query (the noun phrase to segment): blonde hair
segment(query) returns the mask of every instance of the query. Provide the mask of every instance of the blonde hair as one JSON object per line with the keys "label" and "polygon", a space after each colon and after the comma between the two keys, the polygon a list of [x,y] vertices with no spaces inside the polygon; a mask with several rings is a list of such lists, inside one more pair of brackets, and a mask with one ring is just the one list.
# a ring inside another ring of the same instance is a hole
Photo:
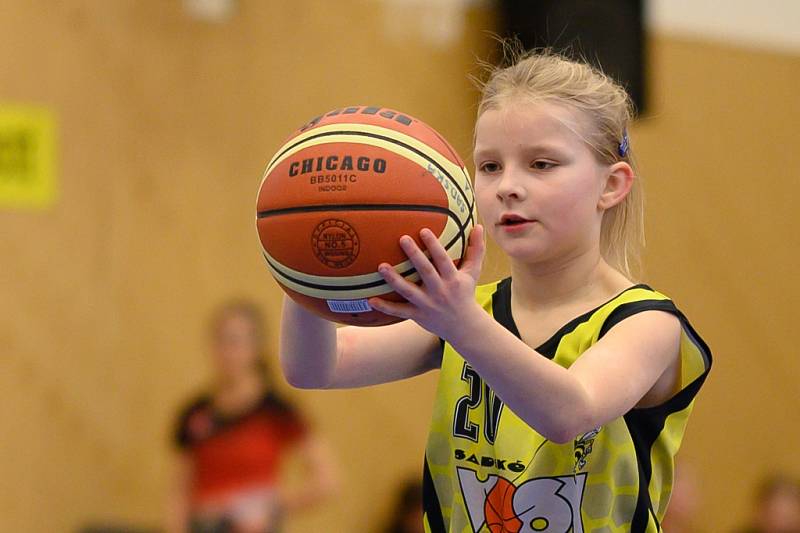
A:
{"label": "blonde hair", "polygon": [[[633,279],[639,270],[641,250],[644,244],[643,199],[642,187],[627,137],[628,128],[634,115],[633,105],[626,91],[606,74],[584,62],[575,61],[546,48],[524,52],[515,41],[503,41],[504,61],[500,67],[488,66],[488,80],[479,83],[482,95],[478,109],[478,118],[487,110],[496,109],[511,98],[523,98],[534,101],[558,104],[582,113],[590,125],[587,131],[576,132],[592,149],[600,162],[610,165],[622,161],[629,163],[636,174],[631,190],[622,202],[605,211],[602,222],[600,248],[604,259],[628,277]],[[620,148],[623,142],[627,145],[625,151]]]}

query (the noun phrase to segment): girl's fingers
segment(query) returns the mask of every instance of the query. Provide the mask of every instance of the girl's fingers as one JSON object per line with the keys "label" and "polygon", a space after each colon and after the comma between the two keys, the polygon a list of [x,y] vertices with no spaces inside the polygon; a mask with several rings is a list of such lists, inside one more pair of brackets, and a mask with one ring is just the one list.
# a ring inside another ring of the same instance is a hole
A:
{"label": "girl's fingers", "polygon": [[443,278],[450,278],[456,274],[457,270],[452,260],[439,240],[430,229],[426,228],[420,231],[420,237],[430,254],[432,262],[439,274]]}
{"label": "girl's fingers", "polygon": [[401,296],[412,303],[417,303],[421,301],[423,296],[422,289],[415,284],[408,281],[401,276],[388,263],[382,263],[378,268],[378,272],[392,289]]}
{"label": "girl's fingers", "polygon": [[429,258],[428,258],[411,237],[406,235],[400,238],[400,245],[419,274],[424,286],[432,290],[438,289],[441,285],[441,278],[439,274]]}
{"label": "girl's fingers", "polygon": [[375,310],[388,315],[400,318],[407,319],[412,317],[414,308],[412,304],[406,303],[388,301],[380,298],[375,297],[368,300],[369,305]]}
{"label": "girl's fingers", "polygon": [[470,235],[468,247],[463,262],[461,263],[460,270],[469,274],[477,280],[480,275],[481,269],[486,247],[484,237],[484,230],[482,225],[476,225],[473,229]]}

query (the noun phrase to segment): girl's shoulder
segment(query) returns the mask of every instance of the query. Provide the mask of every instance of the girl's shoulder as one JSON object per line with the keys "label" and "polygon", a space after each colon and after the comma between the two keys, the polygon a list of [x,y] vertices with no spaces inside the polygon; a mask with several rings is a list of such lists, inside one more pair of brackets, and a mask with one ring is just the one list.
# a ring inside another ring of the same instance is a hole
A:
{"label": "girl's shoulder", "polygon": [[670,297],[646,284],[642,283],[630,287],[599,308],[592,318],[595,322],[595,340],[601,339],[613,328],[625,320],[637,314],[652,311],[661,311],[675,316],[680,324],[680,333],[681,339],[679,345],[680,356],[687,369],[685,374],[704,377],[710,369],[712,364],[712,355],[711,350],[706,342],[683,312]]}
{"label": "girl's shoulder", "polygon": [[[605,311],[610,312],[618,307],[625,306],[626,313],[638,309],[644,309],[651,305],[655,308],[676,309],[670,297],[658,291],[645,283],[637,283],[625,288],[604,303],[591,309],[588,313],[594,313],[598,311]],[[475,299],[482,304],[487,304],[494,300],[510,299],[512,278],[507,277],[501,279],[477,285],[475,291]]]}
{"label": "girl's shoulder", "polygon": [[625,319],[642,312],[651,311],[664,311],[682,318],[682,314],[670,297],[644,283],[639,283],[626,288],[609,300],[596,308],[592,313],[596,315],[595,319],[602,322],[600,329],[600,337],[611,328]]}
{"label": "girl's shoulder", "polygon": [[[662,311],[676,316],[681,324],[683,331],[699,345],[704,352],[709,352],[708,347],[696,331],[686,316],[669,296],[646,283],[635,283],[621,290],[615,295],[599,305],[591,304],[569,315],[570,320],[566,321],[560,331],[573,331],[580,325],[583,332],[596,340],[600,339],[612,328],[623,321],[637,314],[649,311]],[[517,324],[511,314],[511,291],[512,277],[497,280],[476,286],[475,297],[479,304],[494,315],[497,320],[505,325],[519,337]]]}

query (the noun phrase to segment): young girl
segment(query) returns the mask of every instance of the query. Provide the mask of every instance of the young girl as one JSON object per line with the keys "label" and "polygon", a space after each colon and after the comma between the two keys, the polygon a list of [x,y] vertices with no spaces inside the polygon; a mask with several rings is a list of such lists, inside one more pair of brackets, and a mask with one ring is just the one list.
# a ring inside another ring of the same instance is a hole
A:
{"label": "young girl", "polygon": [[475,288],[484,254],[484,228],[475,227],[465,259],[458,270],[432,233],[424,229],[419,236],[430,257],[407,235],[399,243],[422,277],[421,287],[405,281],[387,263],[379,266],[380,275],[409,303],[394,303],[374,298],[369,303],[380,312],[411,320],[380,328],[336,327],[285,300],[280,361],[287,379],[296,386],[311,388],[359,387],[406,378],[438,367],[441,372],[424,467],[425,528],[432,532],[508,532],[659,531],[671,490],[673,463],[694,399],[712,364],[709,350],[671,300],[646,285],[633,283],[630,272],[642,223],[640,192],[626,133],[632,108],[624,90],[599,71],[548,52],[525,54],[511,66],[494,71],[485,86],[478,112],[474,148],[476,200],[486,229],[510,259],[512,277]]}

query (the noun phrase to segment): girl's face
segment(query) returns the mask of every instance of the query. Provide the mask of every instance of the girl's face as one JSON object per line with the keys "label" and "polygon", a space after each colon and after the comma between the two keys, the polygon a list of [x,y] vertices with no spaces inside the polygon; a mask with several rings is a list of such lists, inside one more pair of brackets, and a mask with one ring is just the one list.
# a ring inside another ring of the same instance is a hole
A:
{"label": "girl's face", "polygon": [[540,263],[571,257],[599,246],[602,211],[598,205],[609,167],[599,162],[590,148],[577,134],[585,127],[576,114],[564,107],[548,103],[522,103],[514,101],[499,108],[485,111],[477,121],[474,157],[476,201],[485,227],[502,249],[514,260],[530,263]]}
{"label": "girl's face", "polygon": [[213,332],[212,343],[214,364],[217,375],[225,381],[235,380],[247,375],[254,370],[259,352],[254,324],[249,318],[241,314],[234,313],[222,317]]}

